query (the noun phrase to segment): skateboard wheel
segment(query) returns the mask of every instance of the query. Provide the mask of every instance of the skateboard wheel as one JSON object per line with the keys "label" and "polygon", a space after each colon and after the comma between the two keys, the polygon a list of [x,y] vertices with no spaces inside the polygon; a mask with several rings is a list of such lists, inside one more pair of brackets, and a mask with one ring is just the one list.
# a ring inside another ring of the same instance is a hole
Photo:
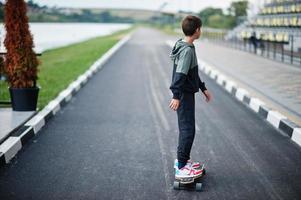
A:
{"label": "skateboard wheel", "polygon": [[175,188],[173,189],[179,190],[180,188],[180,183],[176,181],[174,181],[173,187]]}
{"label": "skateboard wheel", "polygon": [[196,191],[201,191],[202,189],[202,183],[196,183]]}

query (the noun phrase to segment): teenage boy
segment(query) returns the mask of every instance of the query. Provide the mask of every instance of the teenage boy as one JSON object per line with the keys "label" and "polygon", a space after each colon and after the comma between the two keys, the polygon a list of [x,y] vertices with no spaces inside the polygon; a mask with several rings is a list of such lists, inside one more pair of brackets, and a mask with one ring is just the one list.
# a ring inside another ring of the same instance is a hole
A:
{"label": "teenage boy", "polygon": [[200,18],[196,16],[190,15],[183,19],[182,24],[182,30],[186,38],[180,38],[175,44],[171,52],[170,56],[173,61],[173,67],[172,82],[169,89],[173,92],[173,97],[169,105],[172,110],[177,111],[179,132],[177,152],[177,159],[175,159],[174,168],[176,169],[175,178],[192,177],[197,177],[202,175],[203,169],[197,169],[201,166],[199,162],[190,160],[190,153],[195,135],[195,94],[200,88],[206,99],[206,102],[210,102],[211,96],[205,85],[201,80],[198,73],[198,63],[193,42],[200,37],[201,33],[202,22]]}

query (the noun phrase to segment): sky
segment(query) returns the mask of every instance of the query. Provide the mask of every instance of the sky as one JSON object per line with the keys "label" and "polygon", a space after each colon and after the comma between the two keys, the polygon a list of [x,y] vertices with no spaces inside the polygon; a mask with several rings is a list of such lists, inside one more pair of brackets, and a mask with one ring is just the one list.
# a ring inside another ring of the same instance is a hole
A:
{"label": "sky", "polygon": [[[53,6],[62,7],[88,8],[128,8],[143,9],[158,10],[161,5],[165,2],[168,4],[162,9],[165,11],[170,11],[174,12],[180,10],[198,12],[203,9],[210,6],[217,7],[221,8],[225,10],[230,4],[234,0],[35,0],[33,1],[41,5]],[[264,0],[248,0],[256,6]]]}

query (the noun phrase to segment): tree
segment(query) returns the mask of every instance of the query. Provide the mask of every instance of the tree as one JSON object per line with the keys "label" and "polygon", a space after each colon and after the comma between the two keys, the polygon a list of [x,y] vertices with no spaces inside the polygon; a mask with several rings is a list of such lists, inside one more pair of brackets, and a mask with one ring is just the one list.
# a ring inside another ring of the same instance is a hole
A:
{"label": "tree", "polygon": [[110,22],[112,19],[111,13],[108,11],[104,11],[99,14],[99,15],[102,22]]}
{"label": "tree", "polygon": [[6,33],[4,44],[6,48],[7,52],[5,59],[5,71],[7,75],[9,86],[12,88],[25,88],[36,87],[36,83],[38,70],[37,66],[41,63],[37,58],[33,49],[34,45],[32,36],[29,30],[28,17],[26,16],[27,8],[26,4],[24,0],[6,0],[5,7],[5,14],[4,18]]}
{"label": "tree", "polygon": [[[1,79],[4,74],[4,61],[3,56],[0,56],[0,79]],[[0,80],[0,81],[1,81],[2,80]]]}
{"label": "tree", "polygon": [[236,17],[236,18],[241,16],[245,16],[247,15],[248,1],[245,0],[243,1],[232,2],[228,10],[229,10],[230,14]]}
{"label": "tree", "polygon": [[206,8],[201,11],[200,11],[199,15],[201,18],[204,25],[207,26],[208,24],[208,20],[210,16],[217,15],[223,15],[223,13],[222,9],[218,8],[215,8],[209,7],[207,8]]}
{"label": "tree", "polygon": [[2,23],[4,16],[4,10],[3,12],[4,4],[3,6],[2,2],[0,2],[0,20]]}
{"label": "tree", "polygon": [[201,18],[203,22],[204,26],[213,28],[228,29],[233,28],[235,25],[235,17],[234,17],[230,15],[225,15],[222,10],[223,9],[217,8],[208,7],[201,11],[200,11],[199,15]]}
{"label": "tree", "polygon": [[233,27],[234,25],[235,27],[235,18],[233,16],[221,15],[215,14],[217,15],[214,15],[210,16],[208,20],[208,24],[213,28],[228,29]]}

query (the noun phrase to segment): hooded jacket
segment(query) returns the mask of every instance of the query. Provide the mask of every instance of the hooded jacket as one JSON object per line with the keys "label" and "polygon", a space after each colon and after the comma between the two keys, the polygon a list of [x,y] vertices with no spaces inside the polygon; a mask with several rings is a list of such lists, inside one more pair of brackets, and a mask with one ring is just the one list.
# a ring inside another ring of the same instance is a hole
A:
{"label": "hooded jacket", "polygon": [[194,45],[188,43],[184,41],[181,37],[175,44],[170,54],[170,57],[173,62],[173,67],[172,82],[169,88],[172,91],[174,99],[180,99],[180,95],[182,92],[195,93],[199,91],[200,88],[203,93],[206,90],[205,83],[201,81],[198,72],[198,64]]}

